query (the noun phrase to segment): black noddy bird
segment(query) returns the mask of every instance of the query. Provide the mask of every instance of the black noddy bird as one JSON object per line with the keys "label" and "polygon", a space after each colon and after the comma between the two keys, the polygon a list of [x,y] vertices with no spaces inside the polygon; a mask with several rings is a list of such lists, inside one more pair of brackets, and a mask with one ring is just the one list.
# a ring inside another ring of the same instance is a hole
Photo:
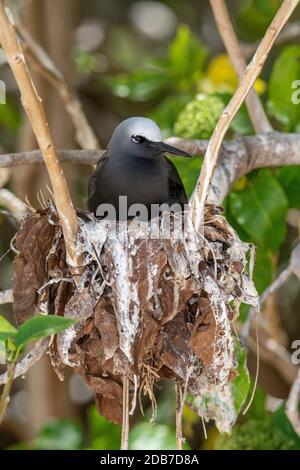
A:
{"label": "black noddy bird", "polygon": [[161,132],[157,124],[150,119],[142,117],[132,117],[121,122],[113,133],[106,152],[99,162],[89,181],[88,202],[88,209],[96,215],[100,204],[110,204],[115,208],[117,220],[121,219],[119,213],[119,196],[127,196],[127,207],[136,204],[142,204],[147,207],[149,220],[151,216],[151,204],[166,204],[171,205],[177,202],[183,208],[188,201],[182,181],[173,163],[165,157],[165,153],[187,157],[191,157],[187,153],[163,142]]}

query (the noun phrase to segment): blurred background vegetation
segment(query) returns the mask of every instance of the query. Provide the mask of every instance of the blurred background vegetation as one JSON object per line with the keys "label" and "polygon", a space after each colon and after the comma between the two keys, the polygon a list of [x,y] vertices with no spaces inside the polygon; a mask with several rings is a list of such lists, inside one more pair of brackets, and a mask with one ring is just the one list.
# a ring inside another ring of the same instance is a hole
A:
{"label": "blurred background vegetation", "polygon": [[[208,1],[188,0],[144,1],[118,0],[21,0],[13,2],[33,38],[45,48],[64,75],[68,84],[78,91],[85,112],[101,143],[105,148],[113,130],[120,120],[133,115],[150,116],[161,126],[165,137],[173,135],[189,138],[208,139],[222,111],[237,86],[237,77],[224,50],[214,22]],[[64,382],[60,383],[51,368],[49,358],[45,356],[28,374],[25,381],[20,379],[15,384],[7,418],[0,431],[0,448],[67,449],[119,449],[120,428],[99,417],[93,405],[93,397],[78,377],[69,372]],[[300,207],[300,167],[257,170],[237,181],[224,203],[227,217],[242,239],[254,243],[257,249],[254,277],[257,290],[262,293],[287,263],[292,248],[298,236]],[[264,357],[261,363],[259,382],[254,401],[247,415],[240,418],[231,436],[220,436],[213,423],[207,423],[208,438],[204,439],[202,421],[188,408],[184,407],[184,431],[187,449],[300,449],[300,439],[294,432],[284,412],[284,405],[291,383],[289,377],[281,372],[272,358]],[[300,77],[300,11],[298,7],[289,24],[298,25],[298,37],[287,38],[273,48],[262,74],[254,84],[275,130],[300,133],[300,106],[291,103],[292,83]],[[151,413],[148,402],[144,403],[145,415],[135,414],[129,443],[131,449],[173,449],[175,445],[175,395],[171,384],[165,383],[155,390],[159,406],[156,425],[148,424]],[[293,340],[300,338],[299,281],[293,277],[267,301],[262,314],[269,336],[290,352]],[[21,107],[17,88],[0,48],[0,78],[6,82],[8,102],[0,105],[0,153],[6,153],[37,148],[34,137]],[[281,3],[281,0],[232,0],[227,3],[245,54],[249,58]],[[58,148],[76,148],[72,124],[56,91],[39,76],[33,73],[36,85],[43,99],[55,143]],[[41,166],[30,165],[25,167],[16,167],[5,173],[5,185],[21,198],[27,198],[33,206],[39,207],[40,192],[48,198],[46,170]],[[10,241],[17,229],[12,220],[0,214],[0,290],[11,287],[13,253],[10,249]],[[90,167],[64,165],[73,198],[79,207],[86,207],[87,183]],[[175,160],[187,190],[191,195],[203,158],[199,156],[191,161]],[[246,109],[243,105],[231,126],[227,139],[254,134]],[[248,366],[252,376],[255,370],[255,350],[248,355]],[[11,317],[10,308],[2,306],[1,313]],[[241,318],[246,319],[247,311],[242,305]]]}

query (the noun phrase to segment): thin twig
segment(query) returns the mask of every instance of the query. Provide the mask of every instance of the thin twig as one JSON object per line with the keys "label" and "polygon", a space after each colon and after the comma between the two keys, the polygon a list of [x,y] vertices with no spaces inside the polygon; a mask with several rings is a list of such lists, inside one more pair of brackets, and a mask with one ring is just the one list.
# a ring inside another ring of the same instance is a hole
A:
{"label": "thin twig", "polygon": [[[275,42],[276,45],[280,45],[288,42],[298,40],[300,36],[300,21],[296,21],[290,23],[285,26],[279,35]],[[245,59],[249,58],[255,51],[259,43],[255,42],[253,43],[241,43],[241,47],[243,55]]]}
{"label": "thin twig", "polygon": [[14,75],[21,93],[21,97],[22,103],[30,121],[46,164],[53,189],[56,207],[59,215],[64,236],[68,260],[72,266],[76,267],[78,264],[78,258],[75,247],[75,241],[77,236],[78,226],[76,213],[72,203],[68,187],[61,167],[59,162],[51,135],[41,99],[38,95],[33,83],[27,67],[22,49],[19,42],[12,22],[7,15],[4,3],[4,0],[0,0],[0,42],[8,62]]}
{"label": "thin twig", "polygon": [[[288,265],[277,277],[265,290],[261,295],[259,299],[260,307],[264,304],[268,298],[284,285],[288,280],[293,273],[296,276],[300,279],[300,243],[298,242],[294,247],[291,253]],[[251,308],[248,315],[247,319],[243,326],[241,334],[241,338],[246,344],[249,334],[251,326],[252,321],[255,314],[255,309]]]}
{"label": "thin twig", "polygon": [[121,446],[121,450],[128,450],[129,440],[129,381],[128,377],[124,374],[123,381],[123,412],[122,427]]}
{"label": "thin twig", "polygon": [[[278,276],[272,284],[266,288],[264,292],[261,295],[259,299],[260,306],[262,306],[268,297],[275,292],[288,280],[292,273],[290,263]],[[256,310],[253,306],[249,311],[247,318],[244,324],[240,335],[242,342],[247,343],[247,338],[248,338],[252,322],[256,314]]]}
{"label": "thin twig", "polygon": [[28,209],[25,203],[9,190],[5,188],[1,188],[3,189],[0,189],[0,204],[7,209],[17,218],[21,218],[25,216],[28,212]]}
{"label": "thin twig", "polygon": [[290,265],[288,265],[278,276],[275,280],[271,285],[267,287],[260,297],[259,301],[261,305],[265,302],[267,298],[279,289],[289,278],[291,276],[292,272]]}
{"label": "thin twig", "polygon": [[259,312],[257,311],[256,310],[255,325],[256,346],[256,369],[254,383],[251,395],[248,403],[243,411],[243,416],[247,413],[251,406],[252,405],[257,387],[259,375],[260,359],[260,347],[259,338],[258,323],[258,319],[257,317]]}
{"label": "thin twig", "polygon": [[0,428],[2,424],[6,413],[6,412],[10,399],[10,393],[14,379],[16,364],[14,361],[13,363],[9,364],[7,368],[7,380],[4,387],[0,400]]}
{"label": "thin twig", "polygon": [[[98,163],[98,162],[104,155],[105,151],[91,150],[79,150],[76,149],[72,150],[56,150],[57,155],[61,163],[87,164],[92,166]],[[45,163],[42,154],[40,150],[26,151],[28,152],[11,153],[0,155],[0,168],[12,167],[21,165],[34,164],[40,164]]]}
{"label": "thin twig", "polygon": [[[25,375],[30,368],[41,358],[46,351],[48,347],[50,342],[50,338],[45,338],[36,342],[34,348],[30,351],[18,362],[17,361],[16,367],[14,373],[14,379]],[[5,374],[0,375],[0,385],[7,383],[8,376],[7,372],[3,373]]]}
{"label": "thin twig", "polygon": [[[210,2],[219,33],[222,39],[230,59],[235,69],[240,80],[243,78],[246,68],[246,63],[242,53],[241,48],[233,27],[226,4],[226,0],[210,0]],[[261,102],[253,87],[246,98],[246,104],[249,114],[251,120],[256,133],[263,133],[272,132],[272,127],[266,115]]]}
{"label": "thin twig", "polygon": [[[291,354],[281,345],[274,340],[265,329],[262,323],[260,327],[259,343],[260,357],[261,361],[271,366],[284,380],[287,384],[292,384],[297,374],[297,370],[291,361]],[[254,338],[254,332],[251,330],[247,340],[247,345],[250,351],[255,355],[257,352],[257,347],[256,338]],[[238,333],[240,334],[242,328],[241,324],[237,322],[236,325]]]}
{"label": "thin twig", "polygon": [[182,450],[182,388],[179,382],[176,382],[176,450]]}
{"label": "thin twig", "polygon": [[31,36],[18,17],[15,21],[16,28],[22,39],[22,43],[25,54],[30,60],[33,66],[39,74],[45,78],[57,90],[63,101],[72,121],[76,131],[76,139],[79,145],[84,149],[96,149],[100,148],[98,140],[84,113],[79,99],[75,92],[69,88],[62,74],[57,68],[48,54]]}
{"label": "thin twig", "polygon": [[136,407],[137,402],[137,398],[139,382],[138,376],[135,373],[134,376],[134,389],[131,404],[129,412],[129,415],[133,415],[134,412]]}
{"label": "thin twig", "polygon": [[300,0],[284,0],[267,31],[250,63],[247,68],[243,77],[231,100],[223,112],[218,122],[210,140],[205,156],[204,161],[197,184],[192,197],[190,207],[190,214],[196,231],[198,232],[203,218],[204,204],[207,198],[213,175],[218,159],[219,150],[226,133],[232,121],[261,71],[270,50],[276,38],[298,4]]}

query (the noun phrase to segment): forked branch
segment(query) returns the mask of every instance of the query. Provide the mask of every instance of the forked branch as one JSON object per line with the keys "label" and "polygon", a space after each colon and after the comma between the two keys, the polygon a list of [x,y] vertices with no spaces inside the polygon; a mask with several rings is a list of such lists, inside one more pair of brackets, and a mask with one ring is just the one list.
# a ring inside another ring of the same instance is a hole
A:
{"label": "forked branch", "polygon": [[[210,2],[217,26],[218,30],[233,66],[240,80],[243,78],[246,68],[246,62],[243,56],[241,48],[233,27],[226,4],[226,0],[210,0]],[[246,104],[249,114],[251,120],[256,133],[263,133],[272,132],[272,128],[266,115],[261,102],[253,87],[249,93],[248,97],[246,99]]]}
{"label": "forked branch", "polygon": [[8,16],[5,9],[4,0],[0,0],[0,42],[2,47],[16,80],[21,93],[21,100],[29,119],[36,137],[48,170],[49,176],[52,184],[55,202],[61,222],[63,232],[68,256],[68,260],[72,266],[77,266],[77,257],[75,247],[78,226],[76,213],[72,203],[68,187],[61,166],[59,162],[51,135],[41,99],[36,91],[27,67],[22,49],[18,40],[12,21]]}
{"label": "forked branch", "polygon": [[191,200],[190,211],[191,216],[196,231],[198,231],[202,222],[204,205],[207,198],[213,175],[218,159],[219,151],[226,133],[232,121],[249,92],[260,73],[267,58],[268,54],[278,35],[298,4],[300,0],[284,0],[267,31],[250,63],[247,68],[243,77],[231,100],[225,109],[220,118],[213,133],[206,151],[204,161],[198,181]]}

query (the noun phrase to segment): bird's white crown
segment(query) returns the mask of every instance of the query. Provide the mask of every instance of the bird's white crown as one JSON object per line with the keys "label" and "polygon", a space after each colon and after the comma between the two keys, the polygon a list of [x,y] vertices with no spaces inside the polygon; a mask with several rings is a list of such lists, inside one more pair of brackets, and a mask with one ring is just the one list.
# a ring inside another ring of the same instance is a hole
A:
{"label": "bird's white crown", "polygon": [[148,118],[140,117],[133,117],[128,119],[127,119],[121,123],[118,127],[124,132],[125,131],[128,137],[135,136],[141,136],[152,142],[162,142],[162,135],[160,130],[158,126],[155,122]]}

